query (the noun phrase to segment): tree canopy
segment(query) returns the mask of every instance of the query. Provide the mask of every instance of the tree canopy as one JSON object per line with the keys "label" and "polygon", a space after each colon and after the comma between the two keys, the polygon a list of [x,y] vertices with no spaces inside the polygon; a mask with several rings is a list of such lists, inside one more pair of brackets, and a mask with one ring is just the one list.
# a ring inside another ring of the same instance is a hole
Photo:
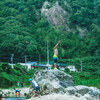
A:
{"label": "tree canopy", "polygon": [[[46,61],[47,57],[47,39],[49,42],[49,48],[50,60],[52,60],[53,52],[53,48],[54,44],[61,40],[61,43],[58,49],[60,51],[59,55],[60,55],[59,59],[68,59],[80,57],[90,56],[94,56],[98,52],[99,55],[100,51],[100,2],[99,0],[62,0],[63,1],[58,0],[59,4],[64,10],[68,11],[69,15],[68,20],[69,18],[69,26],[70,28],[76,30],[72,32],[64,31],[63,31],[53,27],[52,25],[48,23],[47,19],[42,15],[41,14],[41,9],[45,0],[0,0],[0,60],[10,62],[11,53],[12,54],[14,54],[14,61],[17,62],[23,62],[24,60],[25,55],[27,55],[28,60],[31,61],[38,61],[39,57],[40,54],[42,61]],[[79,36],[79,33],[76,28],[77,25],[81,27],[85,27],[87,29],[87,33],[86,37],[83,37]],[[52,3],[56,2],[56,0],[47,0]],[[64,1],[66,1],[70,6],[65,5]]]}

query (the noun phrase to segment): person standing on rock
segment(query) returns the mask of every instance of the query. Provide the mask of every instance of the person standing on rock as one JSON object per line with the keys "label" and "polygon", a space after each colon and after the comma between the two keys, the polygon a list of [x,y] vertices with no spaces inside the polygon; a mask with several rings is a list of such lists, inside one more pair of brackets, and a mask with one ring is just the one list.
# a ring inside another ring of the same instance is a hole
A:
{"label": "person standing on rock", "polygon": [[37,81],[30,79],[29,78],[29,82],[32,84],[33,88],[33,93],[35,97],[36,95],[36,90],[37,92],[39,88],[38,85]]}
{"label": "person standing on rock", "polygon": [[54,63],[54,69],[57,69],[57,63],[58,55],[58,51],[57,46],[59,45],[60,41],[55,45],[54,46],[54,53],[53,57]]}

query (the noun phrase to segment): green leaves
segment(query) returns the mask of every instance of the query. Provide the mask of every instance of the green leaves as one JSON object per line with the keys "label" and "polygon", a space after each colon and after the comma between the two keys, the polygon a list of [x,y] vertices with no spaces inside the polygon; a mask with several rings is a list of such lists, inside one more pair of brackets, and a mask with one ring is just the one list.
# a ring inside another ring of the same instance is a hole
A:
{"label": "green leaves", "polygon": [[0,80],[1,78],[0,87],[2,87],[7,88],[13,86],[11,85],[16,85],[15,82],[16,84],[18,80],[22,81],[24,77],[24,76],[22,75],[27,74],[27,69],[26,71],[25,67],[21,66],[22,65],[16,64],[17,65],[13,66],[13,69],[8,63],[4,63],[0,64]]}
{"label": "green leaves", "polygon": [[[71,74],[75,81],[75,85],[80,85],[93,86],[99,88],[100,88],[100,84],[99,86],[100,82],[100,74],[92,71],[91,72],[87,71],[89,72],[80,72],[76,73],[78,72],[73,72],[69,73],[70,74]],[[68,71],[67,73],[68,75]],[[99,72],[99,71],[98,70],[98,72]]]}
{"label": "green leaves", "polygon": [[[64,0],[60,1],[59,2],[59,6],[60,5],[67,10],[68,14],[69,17],[65,19],[70,23],[67,23],[70,28],[72,32],[65,32],[65,27],[67,26],[60,27],[60,29],[56,29],[58,28],[52,26],[42,14],[41,16],[41,9],[45,0],[7,0],[3,1],[1,0],[0,3],[0,51],[0,55],[1,59],[0,60],[5,57],[7,59],[4,61],[10,61],[10,57],[13,52],[14,56],[17,62],[24,61],[25,54],[29,58],[27,59],[33,61],[34,60],[38,61],[40,54],[43,61],[47,59],[47,39],[49,42],[49,48],[50,60],[52,60],[54,43],[57,43],[59,39],[60,41],[61,39],[61,44],[58,48],[60,59],[83,57],[87,55],[95,55],[95,51],[100,51],[100,36],[99,32],[100,33],[99,29],[100,29],[99,21],[100,17],[99,15],[100,9],[100,5],[99,1],[93,1],[93,2],[86,0],[67,0],[66,4]],[[87,34],[83,38],[78,34],[80,33],[77,28],[76,25],[80,27],[81,30],[84,26],[87,31],[87,33],[83,32],[83,34]],[[56,1],[54,0],[47,0],[53,5]]]}
{"label": "green leaves", "polygon": [[36,68],[38,69],[31,69],[33,70],[29,69],[31,70],[26,70],[25,66],[23,66],[19,64],[14,65],[13,68],[7,63],[3,63],[1,64],[0,65],[0,76],[1,82],[0,83],[0,87],[4,88],[8,88],[14,86],[16,87],[17,86],[17,82],[19,81],[22,82],[23,81],[25,86],[30,84],[28,80],[28,79],[33,77],[34,73],[35,72],[41,69]]}

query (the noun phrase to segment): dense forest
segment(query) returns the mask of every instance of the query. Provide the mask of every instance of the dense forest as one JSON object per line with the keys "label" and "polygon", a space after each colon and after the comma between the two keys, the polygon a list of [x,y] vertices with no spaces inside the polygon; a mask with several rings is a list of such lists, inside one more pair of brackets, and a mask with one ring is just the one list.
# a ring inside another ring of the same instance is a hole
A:
{"label": "dense forest", "polygon": [[[53,55],[53,50],[54,44],[61,40],[61,42],[59,46],[58,45],[59,57],[59,62],[63,63],[74,64],[78,69],[79,71],[80,61],[82,61],[83,65],[83,71],[87,72],[85,73],[71,73],[74,78],[76,78],[75,85],[82,84],[96,86],[100,88],[99,84],[100,82],[100,28],[100,0],[0,0],[0,62],[6,62],[11,63],[11,56],[13,56],[13,63],[22,62],[24,62],[25,57],[27,57],[27,61],[39,61],[40,58],[42,62],[43,61],[47,61],[47,44],[48,42],[49,51],[49,55],[50,61],[53,61],[52,57]],[[1,82],[0,87],[7,88],[12,86],[16,86],[17,80],[21,81],[21,80],[25,82],[26,86],[29,84],[28,80],[36,70],[27,71],[24,67],[17,64],[13,68],[9,65],[6,63],[2,63],[4,64],[0,64],[0,76]],[[68,13],[68,19],[65,15],[65,19],[69,21],[68,22],[67,24],[71,31],[64,30],[65,26],[58,28],[51,24],[43,14],[41,14],[41,9],[43,6],[45,1],[49,1],[51,5],[46,8],[50,9],[55,2],[58,1],[59,5],[62,9]],[[86,32],[82,33],[86,35],[80,35],[80,31],[77,28],[77,26],[81,28],[82,29],[86,29]],[[78,81],[83,78],[83,81],[80,82]],[[67,69],[65,69],[66,74],[67,73]]]}
{"label": "dense forest", "polygon": [[[59,30],[59,29],[52,26],[41,13],[40,9],[41,9],[45,0],[0,0],[0,61],[9,62],[10,62],[11,53],[12,54],[14,54],[14,61],[17,62],[24,62],[25,55],[27,55],[27,60],[30,61],[37,61],[39,60],[39,56],[41,57],[41,61],[46,61],[47,57],[47,39],[49,42],[49,48],[50,60],[52,60],[53,52],[53,48],[54,44],[58,42],[58,40],[61,40],[61,43],[58,49],[59,49],[59,56],[60,60],[63,59],[69,59],[86,57],[95,56],[93,57],[99,56],[100,50],[100,1],[98,0],[61,0],[63,1],[58,0],[60,6],[66,11],[68,11],[69,15],[68,19],[69,21],[69,25],[70,29],[74,29],[75,30],[71,32]],[[81,26],[79,27],[84,27],[88,30],[85,37],[80,36],[78,30],[76,29],[76,25]],[[47,0],[52,4],[56,2],[56,0]],[[63,2],[67,2],[70,6],[70,8],[67,7]]]}

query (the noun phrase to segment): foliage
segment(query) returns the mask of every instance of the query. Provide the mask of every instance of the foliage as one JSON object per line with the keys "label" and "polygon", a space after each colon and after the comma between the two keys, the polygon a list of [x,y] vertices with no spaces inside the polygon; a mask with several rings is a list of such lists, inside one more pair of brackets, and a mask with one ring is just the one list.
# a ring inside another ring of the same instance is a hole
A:
{"label": "foliage", "polygon": [[71,71],[66,67],[64,70],[65,73],[69,73]]}
{"label": "foliage", "polygon": [[[49,55],[50,61],[52,61],[53,51],[54,44],[61,40],[61,42],[59,46],[58,45],[59,57],[59,62],[70,64],[77,66],[78,70],[80,70],[81,64],[80,66],[80,61],[82,61],[84,66],[82,70],[87,72],[88,70],[90,72],[95,71],[91,74],[95,75],[100,76],[99,72],[100,60],[100,1],[98,0],[58,0],[58,1],[60,6],[68,13],[68,17],[64,19],[68,20],[68,25],[71,30],[70,32],[66,31],[63,31],[62,26],[61,28],[62,30],[56,28],[48,22],[46,18],[42,15],[41,14],[41,9],[43,5],[43,4],[46,0],[0,0],[0,62],[7,62],[11,63],[11,54],[14,54],[14,63],[23,62],[25,62],[25,55],[27,55],[27,61],[36,61],[41,60],[41,62],[47,60],[47,39],[49,42]],[[29,71],[28,72],[21,66],[20,65],[16,65],[14,69],[6,63],[0,65],[0,77],[1,81],[0,85],[1,87],[5,87],[4,83],[5,85],[6,83],[8,87],[13,85],[16,84],[17,80],[21,81],[22,80],[28,85],[27,79],[28,79],[31,74],[35,72],[35,70]],[[80,36],[79,29],[78,31],[77,26],[83,29],[83,28],[87,30],[87,33],[83,32],[84,36],[84,37]],[[51,3],[50,7],[48,4],[47,9],[51,9],[50,8],[57,0],[48,0],[46,1],[51,2]]]}
{"label": "foliage", "polygon": [[24,66],[19,65],[21,64],[15,64],[17,65],[13,66],[13,68],[7,63],[4,63],[0,64],[0,76],[1,82],[0,83],[0,87],[5,88],[13,87],[17,87],[17,83],[19,80],[20,84],[23,80],[24,84],[24,86],[28,86],[30,84],[28,80],[28,79],[33,77],[34,76],[34,72],[39,70],[40,69],[35,69],[27,71]]}
{"label": "foliage", "polygon": [[[86,85],[86,86],[93,86],[93,87],[96,87],[100,89],[100,86],[99,83],[100,83],[100,77],[95,74],[93,74],[94,72],[77,72],[77,73],[76,72],[71,72],[71,73],[69,73],[70,75],[72,75],[73,78],[74,78],[75,81],[74,81],[75,82],[75,85]],[[68,73],[67,74],[68,74]]]}
{"label": "foliage", "polygon": [[[67,4],[66,5],[65,0],[58,1],[62,8],[66,10],[69,14],[68,20],[69,20],[69,28],[76,31],[72,32],[62,31],[56,28],[49,24],[45,17],[41,14],[40,10],[45,0],[25,0],[21,1],[17,0],[11,0],[13,1],[6,0],[2,1],[2,0],[0,2],[1,9],[0,7],[0,60],[3,61],[10,62],[11,53],[12,54],[14,54],[14,62],[24,62],[24,58],[26,54],[29,61],[32,61],[34,60],[37,61],[41,55],[42,61],[46,61],[47,57],[46,58],[47,48],[47,39],[49,42],[50,61],[51,59],[52,61],[53,49],[54,44],[58,42],[58,40],[61,40],[61,43],[58,49],[60,51],[59,58],[62,59],[69,59],[86,56],[95,56],[95,54],[100,52],[100,40],[99,42],[100,34],[99,20],[100,18],[99,14],[100,12],[100,2],[97,0],[92,1],[84,0],[67,0]],[[78,35],[78,31],[75,26],[77,25],[81,27],[85,27],[87,29],[88,33],[87,32],[87,37],[83,38]],[[47,1],[52,3],[50,4],[54,4],[57,0],[49,0]],[[52,7],[51,5],[48,9]]]}

